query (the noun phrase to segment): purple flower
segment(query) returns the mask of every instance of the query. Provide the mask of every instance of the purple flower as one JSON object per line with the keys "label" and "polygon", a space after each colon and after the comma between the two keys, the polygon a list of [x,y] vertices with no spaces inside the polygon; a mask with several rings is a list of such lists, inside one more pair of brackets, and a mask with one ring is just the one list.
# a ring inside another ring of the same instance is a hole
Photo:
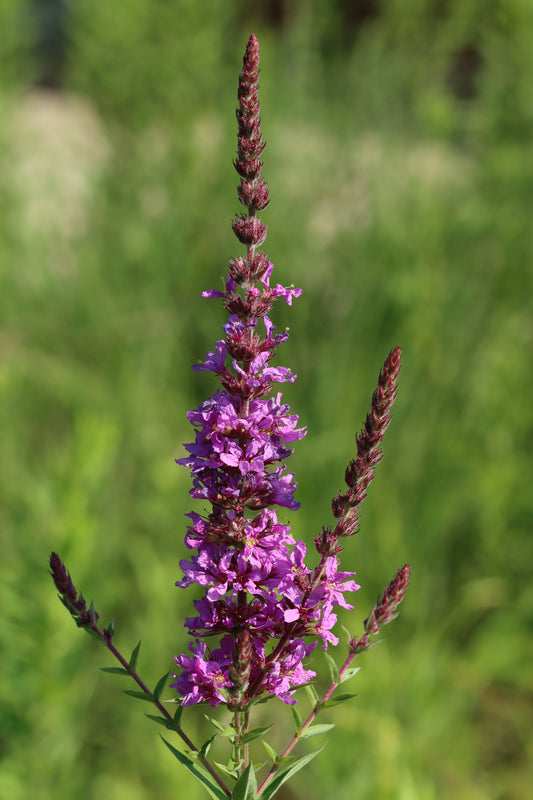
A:
{"label": "purple flower", "polygon": [[[268,205],[268,190],[261,176],[262,141],[257,93],[259,52],[256,38],[250,37],[239,84],[237,171],[241,178],[238,196],[249,214],[236,217],[232,226],[239,241],[247,247],[246,258],[231,259],[224,292],[212,290],[203,292],[204,297],[222,300],[229,317],[223,328],[224,336],[194,370],[215,372],[222,387],[187,415],[195,431],[194,442],[184,445],[188,455],[176,461],[191,471],[192,483],[191,496],[211,505],[204,513],[191,512],[185,542],[194,555],[180,562],[184,577],[175,584],[182,588],[197,584],[204,593],[194,604],[198,616],[186,619],[185,625],[197,642],[190,648],[193,655],[175,658],[182,671],[174,685],[187,705],[204,702],[214,705],[228,697],[242,709],[261,693],[272,694],[292,705],[295,688],[309,681],[315,675],[302,664],[321,638],[323,648],[338,641],[332,631],[336,618],[333,607],[352,608],[343,595],[359,588],[352,578],[354,572],[339,572],[335,536],[327,531],[319,565],[313,570],[306,565],[306,546],[292,538],[288,524],[278,522],[274,506],[295,510],[300,506],[294,497],[296,482],[284,463],[292,451],[292,444],[307,434],[274,385],[294,381],[297,377],[289,368],[275,363],[278,348],[288,340],[287,330],[278,334],[269,314],[276,300],[283,299],[289,306],[302,290],[271,283],[273,264],[259,249],[268,230],[256,214]],[[220,648],[208,649],[201,637],[221,636]]]}

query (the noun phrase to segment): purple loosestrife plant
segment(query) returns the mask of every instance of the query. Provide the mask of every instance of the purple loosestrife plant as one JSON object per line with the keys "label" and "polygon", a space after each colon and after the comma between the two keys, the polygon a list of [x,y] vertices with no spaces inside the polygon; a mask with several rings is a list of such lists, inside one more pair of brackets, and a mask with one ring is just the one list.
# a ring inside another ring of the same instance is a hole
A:
{"label": "purple loosestrife plant", "polygon": [[[247,253],[230,260],[225,291],[205,291],[203,297],[221,299],[228,314],[223,337],[195,370],[215,372],[221,387],[187,417],[195,430],[194,442],[185,445],[188,455],[177,462],[192,471],[192,497],[204,503],[203,513],[192,511],[185,541],[192,557],[180,563],[184,577],[175,584],[182,588],[197,584],[204,595],[194,603],[197,615],[184,620],[192,639],[188,653],[174,657],[178,669],[170,686],[177,691],[177,699],[160,700],[170,673],[165,674],[151,692],[136,672],[139,644],[127,660],[113,645],[113,624],[100,630],[97,613],[76,590],[65,567],[55,552],[50,557],[51,573],[61,599],[78,624],[102,642],[122,665],[106,670],[134,678],[139,689],[127,693],[152,702],[160,713],[147,715],[180,737],[186,752],[163,739],[175,757],[201,781],[212,797],[267,800],[320,751],[289,758],[298,741],[334,727],[313,724],[319,711],[354,696],[333,694],[339,685],[357,674],[351,664],[359,653],[369,648],[382,626],[393,619],[409,582],[409,565],[400,569],[368,616],[361,638],[350,637],[341,669],[327,652],[331,684],[320,698],[313,684],[316,673],[308,667],[309,657],[319,641],[324,651],[339,641],[333,631],[337,618],[335,608],[353,609],[345,596],[358,590],[353,571],[339,570],[343,539],[358,532],[360,507],[382,455],[381,445],[396,394],[401,354],[399,347],[392,349],[381,371],[364,429],[356,439],[358,452],[345,471],[346,490],[331,501],[335,524],[322,530],[314,540],[315,553],[309,559],[305,543],[293,539],[289,525],[279,519],[276,507],[296,511],[294,475],[285,469],[292,444],[306,435],[275,385],[296,380],[289,368],[274,365],[278,347],[288,340],[288,332],[278,333],[269,316],[274,303],[281,298],[290,305],[302,290],[272,282],[273,265],[262,248],[268,228],[257,215],[268,206],[269,193],[261,174],[264,143],[261,135],[258,97],[259,49],[255,35],[249,37],[238,88],[238,150],[234,165],[241,179],[237,194],[246,212],[233,220],[233,231]],[[297,703],[296,690],[304,685],[312,708],[304,722],[295,713],[296,731],[281,754],[262,741],[271,759],[259,786],[249,751],[250,741],[264,737],[269,728],[250,728],[252,706],[273,696],[292,706]],[[211,719],[216,731],[232,743],[231,757],[224,768],[208,760],[212,739],[197,747],[182,729],[182,709],[197,704],[225,707],[231,713],[229,727]],[[176,714],[168,713],[168,702],[177,703]]]}

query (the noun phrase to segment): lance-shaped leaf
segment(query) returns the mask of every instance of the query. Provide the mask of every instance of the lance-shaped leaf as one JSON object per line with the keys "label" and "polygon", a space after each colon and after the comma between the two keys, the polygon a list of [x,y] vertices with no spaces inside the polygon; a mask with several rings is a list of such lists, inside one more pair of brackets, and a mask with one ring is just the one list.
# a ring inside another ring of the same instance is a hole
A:
{"label": "lance-shaped leaf", "polygon": [[180,705],[175,712],[173,720],[176,731],[180,726],[181,718],[184,708]]}
{"label": "lance-shaped leaf", "polygon": [[305,731],[301,733],[299,738],[302,739],[310,738],[310,737],[327,733],[335,727],[335,724],[329,724],[325,723],[323,724],[318,724],[309,726]]}
{"label": "lance-shaped leaf", "polygon": [[355,694],[344,693],[346,694],[341,694],[334,696],[321,704],[321,707],[324,708],[332,707],[358,696]]}
{"label": "lance-shaped leaf", "polygon": [[210,716],[206,714],[203,714],[204,718],[219,732],[221,733],[227,729],[227,726],[223,725],[221,722]]}
{"label": "lance-shaped leaf", "polygon": [[198,752],[198,755],[205,758],[207,756],[210,749],[216,737],[216,734],[210,738],[205,742],[203,744],[200,748]]}
{"label": "lance-shaped leaf", "polygon": [[324,654],[328,663],[328,666],[332,683],[337,684],[340,682],[340,677],[338,668],[332,656],[328,652],[324,652]]}
{"label": "lance-shaped leaf", "polygon": [[264,727],[258,728],[248,732],[240,738],[240,744],[247,744],[256,739],[261,737],[273,727],[273,725],[269,725]]}
{"label": "lance-shaped leaf", "polygon": [[145,692],[132,690],[123,690],[126,694],[133,697],[137,699],[143,700],[151,703],[155,703],[153,696]]}
{"label": "lance-shaped leaf", "polygon": [[319,701],[319,697],[317,692],[315,688],[312,684],[308,684],[305,686],[305,690],[308,696],[313,707],[316,707]]}
{"label": "lance-shaped leaf", "polygon": [[236,780],[240,777],[237,769],[233,766],[234,762],[230,760],[230,766],[224,765],[218,762],[214,761],[214,765],[222,772],[226,775]]}
{"label": "lance-shaped leaf", "polygon": [[170,671],[164,675],[160,678],[155,687],[153,693],[155,700],[159,700],[164,688],[170,674]]}
{"label": "lance-shaped leaf", "polygon": [[105,668],[100,668],[100,670],[108,673],[115,674],[130,676],[130,673],[125,668],[121,667],[103,667]]}
{"label": "lance-shaped leaf", "polygon": [[301,730],[302,726],[302,720],[300,715],[295,706],[290,706],[290,709],[295,723],[296,733],[299,734]]}
{"label": "lance-shaped leaf", "polygon": [[325,743],[321,748],[295,761],[290,765],[278,770],[274,777],[261,793],[257,800],[270,800],[283,784],[312,760],[325,748]]}
{"label": "lance-shaped leaf", "polygon": [[249,764],[243,772],[233,789],[232,796],[232,800],[256,800],[257,792],[257,785],[254,768],[252,764]]}
{"label": "lance-shaped leaf", "polygon": [[361,667],[353,667],[347,669],[340,680],[341,684],[351,679],[352,678],[360,671]]}
{"label": "lance-shaped leaf", "polygon": [[172,721],[160,716],[156,715],[148,714],[144,714],[149,718],[165,727],[167,729],[175,732],[175,727]]}
{"label": "lance-shaped leaf", "polygon": [[262,743],[269,756],[273,762],[273,763],[277,763],[279,758],[277,753],[271,745],[266,742],[267,741],[262,740]]}
{"label": "lance-shaped leaf", "polygon": [[128,665],[130,671],[134,672],[136,669],[137,662],[141,644],[140,640],[132,652]]}
{"label": "lance-shaped leaf", "polygon": [[173,747],[164,737],[161,737],[163,741],[170,751],[181,764],[196,778],[202,783],[210,795],[215,800],[227,800],[228,796],[218,785],[213,778],[200,764],[196,763]]}

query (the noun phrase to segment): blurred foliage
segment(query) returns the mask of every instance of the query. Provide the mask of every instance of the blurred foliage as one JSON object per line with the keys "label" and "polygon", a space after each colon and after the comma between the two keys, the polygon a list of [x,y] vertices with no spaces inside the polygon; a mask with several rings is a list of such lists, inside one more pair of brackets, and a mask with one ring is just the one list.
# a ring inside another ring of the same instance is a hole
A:
{"label": "blurred foliage", "polygon": [[[338,800],[524,800],[532,783],[531,684],[533,593],[529,576],[533,554],[531,310],[533,247],[530,212],[533,195],[533,7],[529,0],[389,0],[249,1],[139,0],[50,3],[7,0],[1,5],[0,238],[0,416],[3,450],[0,472],[2,652],[0,797],[21,800],[67,796],[137,800],[204,797],[171,759],[142,708],[120,693],[121,685],[96,669],[111,664],[108,654],[75,629],[54,592],[46,567],[50,549],[59,551],[88,600],[93,599],[104,621],[115,618],[118,645],[127,653],[142,636],[140,670],[152,684],[187,646],[181,619],[191,611],[193,593],[175,591],[189,501],[189,476],[172,463],[191,436],[185,414],[216,387],[213,379],[189,370],[220,335],[222,308],[199,299],[201,289],[220,286],[228,257],[240,252],[228,223],[237,206],[234,173],[236,83],[246,39],[253,29],[262,44],[265,176],[271,188],[268,247],[280,282],[305,288],[294,308],[276,308],[276,324],[292,328],[282,358],[300,377],[284,394],[310,432],[291,457],[303,508],[289,517],[295,535],[308,541],[331,519],[329,500],[340,487],[383,360],[397,342],[405,350],[400,392],[380,467],[363,511],[361,533],[345,547],[345,568],[356,567],[363,588],[344,624],[357,633],[378,592],[406,560],[412,564],[412,583],[399,620],[387,632],[387,642],[362,659],[355,701],[323,715],[338,724],[323,755],[278,794],[280,798],[337,796]],[[263,713],[277,715],[271,743],[282,745],[290,728],[287,710],[269,702]],[[199,742],[208,735],[200,713],[189,712],[189,731]]]}

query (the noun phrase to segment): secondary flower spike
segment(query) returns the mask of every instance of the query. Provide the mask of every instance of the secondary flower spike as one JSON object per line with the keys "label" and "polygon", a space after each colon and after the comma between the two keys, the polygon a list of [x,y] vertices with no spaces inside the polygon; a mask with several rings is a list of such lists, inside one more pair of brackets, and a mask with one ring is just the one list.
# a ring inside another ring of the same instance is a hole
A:
{"label": "secondary flower spike", "polygon": [[364,623],[365,632],[360,639],[354,638],[349,643],[350,651],[356,655],[372,646],[371,637],[377,635],[380,631],[381,627],[396,618],[397,610],[405,595],[410,577],[410,565],[406,564],[399,570],[389,586],[385,588],[381,597],[373,608],[369,616]]}

